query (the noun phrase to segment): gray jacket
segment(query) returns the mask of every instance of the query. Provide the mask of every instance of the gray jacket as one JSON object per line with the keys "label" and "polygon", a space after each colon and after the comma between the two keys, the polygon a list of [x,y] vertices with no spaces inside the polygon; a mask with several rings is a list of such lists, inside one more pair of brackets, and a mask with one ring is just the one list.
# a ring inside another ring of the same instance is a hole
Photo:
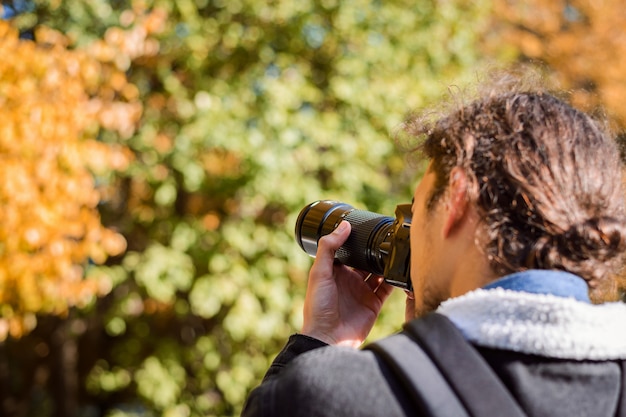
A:
{"label": "gray jacket", "polygon": [[[524,411],[530,416],[587,416],[592,417],[615,416],[619,407],[626,416],[626,378],[620,366],[626,355],[626,305],[619,303],[593,305],[583,301],[550,294],[538,294],[498,288],[477,290],[443,303],[438,312],[447,316],[476,348],[500,378]],[[302,335],[293,335],[272,365],[260,386],[251,393],[243,413],[244,417],[263,416],[399,416],[412,415],[410,403],[401,386],[386,375],[385,368],[372,351],[329,346]]]}

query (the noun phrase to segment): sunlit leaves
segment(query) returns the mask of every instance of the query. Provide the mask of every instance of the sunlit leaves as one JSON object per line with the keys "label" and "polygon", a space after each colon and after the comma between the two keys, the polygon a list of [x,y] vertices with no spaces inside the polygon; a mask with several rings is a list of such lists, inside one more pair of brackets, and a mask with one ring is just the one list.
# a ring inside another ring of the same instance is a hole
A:
{"label": "sunlit leaves", "polygon": [[[0,22],[0,53],[4,58],[0,63],[0,157],[3,161],[0,165],[0,302],[3,306],[0,322],[0,340],[8,334],[19,336],[33,327],[33,313],[63,314],[73,305],[84,306],[108,288],[92,275],[85,280],[83,267],[89,262],[102,264],[108,256],[123,253],[126,243],[121,235],[103,227],[96,207],[101,199],[94,175],[103,175],[112,170],[125,168],[129,162],[129,154],[119,145],[106,145],[95,140],[95,136],[117,103],[113,99],[91,98],[90,91],[99,86],[93,82],[94,75],[102,68],[98,62],[83,52],[65,50],[67,40],[55,31],[42,29],[37,33],[37,43],[19,39],[16,31],[6,22]],[[134,115],[123,111],[107,127],[128,131],[135,121]]]}
{"label": "sunlit leaves", "polygon": [[192,261],[187,254],[162,246],[158,244],[154,244],[148,248],[140,255],[133,256],[132,254],[126,257],[126,265],[130,271],[134,272],[137,283],[144,287],[148,294],[153,298],[161,302],[172,303],[176,295],[177,291],[184,291],[190,288],[194,274],[194,269]]}
{"label": "sunlit leaves", "polygon": [[131,381],[130,374],[128,370],[118,367],[109,370],[106,363],[102,361],[93,368],[86,380],[86,389],[90,392],[94,393],[105,392],[114,392],[126,388]]}
{"label": "sunlit leaves", "polygon": [[[146,167],[167,164],[172,175],[151,185],[156,203],[168,202],[162,220],[190,216],[201,219],[206,231],[197,235],[195,262],[198,274],[187,296],[192,314],[207,319],[215,349],[223,353],[221,368],[209,372],[218,385],[209,392],[224,399],[215,410],[238,410],[246,392],[241,386],[254,383],[265,370],[266,360],[249,364],[275,350],[301,319],[301,298],[310,261],[293,242],[293,226],[298,209],[317,198],[338,198],[362,208],[392,213],[395,205],[410,198],[408,181],[412,178],[389,136],[406,112],[441,94],[447,81],[461,77],[464,67],[479,60],[474,46],[482,25],[480,4],[472,7],[453,2],[285,2],[207,2],[203,8],[185,0],[171,9],[171,38],[162,38],[162,57],[178,64],[158,70],[163,90],[145,90],[148,131],[168,136],[173,143],[170,154],[151,155]],[[396,329],[401,319],[401,305],[379,324],[388,332]],[[242,373],[232,353],[245,351],[246,373]],[[205,238],[210,243],[205,250],[197,250]],[[145,140],[137,148],[150,152]],[[250,380],[250,366],[256,376]]]}
{"label": "sunlit leaves", "polygon": [[608,0],[597,2],[592,0],[556,1],[535,0],[524,2],[496,1],[496,15],[501,31],[495,32],[505,36],[506,41],[519,48],[523,56],[545,62],[566,88],[576,89],[574,97],[577,104],[588,109],[593,109],[598,106],[604,106],[622,127],[626,126],[626,109],[623,105],[623,98],[626,94],[626,83],[623,75],[626,70],[626,8],[621,0]]}
{"label": "sunlit leaves", "polygon": [[149,400],[160,410],[166,409],[175,405],[181,393],[185,380],[185,371],[176,361],[170,360],[162,361],[155,357],[148,357],[137,372],[136,378],[138,386],[138,393]]}

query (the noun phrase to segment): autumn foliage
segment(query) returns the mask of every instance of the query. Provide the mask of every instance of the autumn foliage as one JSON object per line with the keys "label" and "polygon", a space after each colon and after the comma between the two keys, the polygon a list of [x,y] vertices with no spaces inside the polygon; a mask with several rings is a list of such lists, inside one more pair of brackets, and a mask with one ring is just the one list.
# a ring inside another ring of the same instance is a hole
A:
{"label": "autumn foliage", "polygon": [[[271,360],[299,324],[307,274],[312,261],[296,244],[292,231],[299,209],[317,198],[334,198],[377,213],[392,214],[396,204],[410,200],[421,166],[408,164],[390,138],[407,111],[438,101],[448,85],[467,85],[491,59],[543,62],[583,106],[604,103],[617,121],[626,116],[618,100],[626,93],[620,74],[625,72],[624,8],[617,0],[589,1],[413,1],[167,0],[77,0],[70,2],[36,0],[8,3],[27,6],[0,28],[0,415],[237,416],[250,389],[260,382]],[[396,331],[404,313],[404,294],[398,291],[386,305],[371,339]],[[33,41],[18,37],[18,32],[34,35]]]}
{"label": "autumn foliage", "polygon": [[112,146],[96,140],[102,125],[128,131],[139,115],[138,109],[118,101],[115,95],[103,96],[102,92],[120,90],[126,86],[123,74],[118,74],[117,85],[108,85],[102,81],[103,64],[85,52],[66,50],[63,36],[51,30],[40,30],[37,43],[20,39],[17,32],[5,22],[0,22],[0,172],[0,302],[2,306],[0,322],[0,341],[8,335],[19,336],[35,326],[35,313],[63,314],[70,306],[83,305],[93,297],[107,292],[111,287],[104,278],[91,277],[84,271],[89,263],[101,264],[108,256],[120,254],[125,248],[125,240],[121,235],[102,226],[97,208],[101,196],[96,183],[98,176],[104,177],[110,170],[123,169],[128,165],[130,154],[121,146]]}
{"label": "autumn foliage", "polygon": [[586,109],[593,109],[600,106],[606,109],[622,129],[626,128],[626,108],[623,104],[626,93],[626,8],[621,0],[559,0],[555,1],[535,0],[520,2],[513,2],[505,0],[495,0],[494,21],[494,34],[498,34],[498,39],[494,39],[499,45],[507,44],[515,48],[523,58],[545,63],[565,88],[575,90],[573,98],[576,104]]}

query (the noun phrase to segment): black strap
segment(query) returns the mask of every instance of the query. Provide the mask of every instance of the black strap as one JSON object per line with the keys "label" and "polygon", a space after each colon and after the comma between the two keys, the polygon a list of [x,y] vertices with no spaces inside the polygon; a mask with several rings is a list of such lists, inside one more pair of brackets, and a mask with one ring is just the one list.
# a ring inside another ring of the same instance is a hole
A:
{"label": "black strap", "polygon": [[525,414],[495,373],[471,344],[467,342],[461,333],[449,319],[441,314],[432,313],[419,320],[413,320],[405,325],[405,331],[417,341],[446,378],[471,416],[496,416],[523,417]]}
{"label": "black strap", "polygon": [[403,404],[401,398],[410,398],[412,405],[412,413],[407,412],[407,415],[456,417],[469,417],[469,416],[451,388],[436,366],[418,345],[405,334],[400,333],[368,345],[366,349],[374,351],[378,358],[382,359],[395,377],[405,389],[404,394],[395,393]]}
{"label": "black strap", "polygon": [[621,360],[621,390],[619,394],[619,402],[616,413],[616,417],[626,417],[626,360]]}
{"label": "black strap", "polygon": [[429,416],[477,417],[492,416],[525,417],[524,413],[508,391],[479,353],[468,343],[459,331],[445,316],[434,313],[405,325],[405,331],[399,335],[371,344],[368,348],[375,351],[388,365],[404,385],[412,398],[417,411],[421,411],[420,415]]}

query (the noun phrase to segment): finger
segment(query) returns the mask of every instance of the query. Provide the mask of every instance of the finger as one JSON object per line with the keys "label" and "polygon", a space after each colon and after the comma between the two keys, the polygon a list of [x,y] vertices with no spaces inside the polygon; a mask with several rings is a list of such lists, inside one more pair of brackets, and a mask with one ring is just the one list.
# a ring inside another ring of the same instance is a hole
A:
{"label": "finger", "polygon": [[368,286],[372,292],[376,292],[377,289],[381,286],[385,279],[381,276],[373,274],[368,274],[369,278],[363,281],[368,285]]}
{"label": "finger", "polygon": [[405,307],[405,322],[408,322],[415,318],[415,300],[413,292],[405,291],[406,295],[407,295]]}
{"label": "finger", "polygon": [[385,301],[388,296],[392,293],[394,287],[386,283],[383,277],[378,275],[370,274],[371,275],[368,279],[363,281],[369,288],[371,292],[377,296],[381,301]]}
{"label": "finger", "polygon": [[381,281],[379,286],[375,289],[375,293],[381,301],[385,301],[391,294],[395,288],[391,285],[386,283],[382,278],[381,276]]}
{"label": "finger", "polygon": [[376,293],[380,288],[382,284],[383,286],[384,280],[380,279],[379,281],[378,279],[378,282],[376,286],[373,290],[374,293]]}
{"label": "finger", "polygon": [[322,258],[323,260],[334,259],[335,253],[345,242],[348,238],[351,231],[351,227],[350,223],[346,221],[342,221],[333,232],[319,239],[316,258]]}
{"label": "finger", "polygon": [[343,244],[350,234],[350,224],[344,220],[331,234],[322,237],[319,241],[315,260],[309,274],[310,282],[318,282],[321,280],[331,279],[335,274],[335,268],[346,267],[335,263],[335,252]]}

